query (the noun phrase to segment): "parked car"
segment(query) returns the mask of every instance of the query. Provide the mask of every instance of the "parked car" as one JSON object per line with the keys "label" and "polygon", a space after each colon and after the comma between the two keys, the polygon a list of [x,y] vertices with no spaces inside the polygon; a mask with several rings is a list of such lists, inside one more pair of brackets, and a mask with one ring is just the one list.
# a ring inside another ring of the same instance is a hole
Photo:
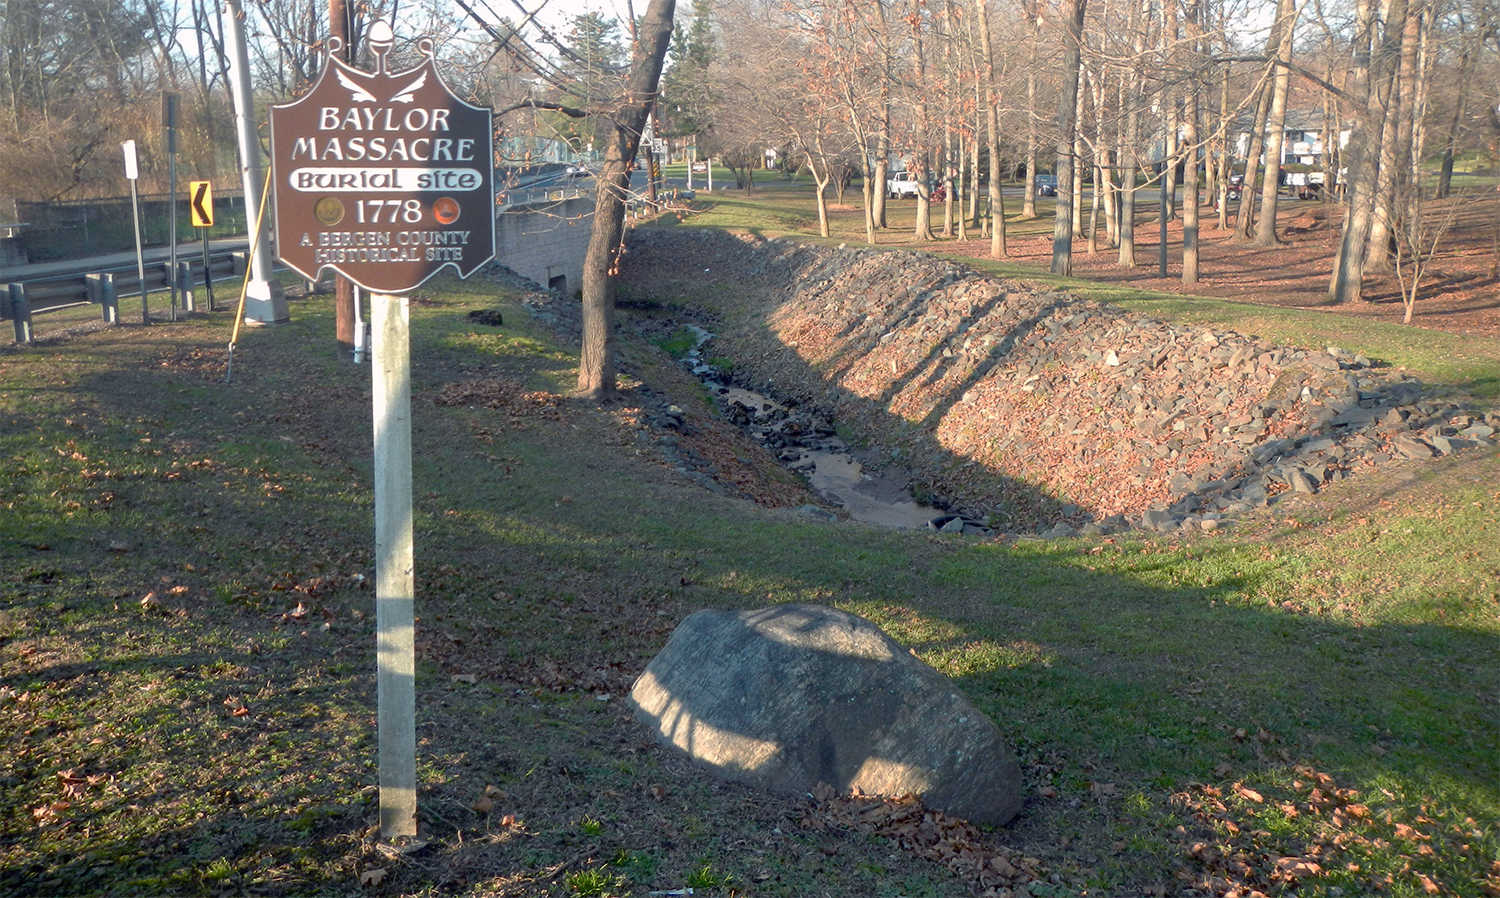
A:
{"label": "parked car", "polygon": [[1055,175],[1038,174],[1035,181],[1036,187],[1036,193],[1038,196],[1053,197],[1057,196],[1057,180]]}
{"label": "parked car", "polygon": [[896,199],[907,197],[914,198],[918,196],[918,189],[919,183],[914,173],[907,171],[900,171],[892,174],[887,180],[886,191],[889,198]]}

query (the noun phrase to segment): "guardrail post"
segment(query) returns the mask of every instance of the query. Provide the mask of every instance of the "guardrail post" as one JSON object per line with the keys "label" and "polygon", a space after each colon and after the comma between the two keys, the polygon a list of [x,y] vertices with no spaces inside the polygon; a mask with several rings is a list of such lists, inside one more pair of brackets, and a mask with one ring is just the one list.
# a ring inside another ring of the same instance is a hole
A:
{"label": "guardrail post", "polygon": [[100,304],[102,320],[108,324],[118,324],[118,302],[113,273],[89,273],[84,275],[88,302]]}
{"label": "guardrail post", "polygon": [[32,343],[32,332],[31,313],[24,283],[9,283],[7,287],[14,326],[15,341],[19,343]]}
{"label": "guardrail post", "polygon": [[186,261],[178,261],[176,282],[181,295],[182,305],[184,313],[195,313],[195,304],[192,287],[190,263]]}
{"label": "guardrail post", "polygon": [[100,295],[100,300],[102,307],[102,318],[107,324],[119,324],[118,294],[115,282],[115,275],[112,271],[98,275]]}
{"label": "guardrail post", "polygon": [[231,254],[232,262],[232,273],[235,278],[242,278],[248,268],[248,252],[235,252]]}
{"label": "guardrail post", "polygon": [[214,294],[213,289],[213,278],[211,258],[205,253],[203,264],[204,279],[203,284],[207,299],[208,311],[211,312],[216,311]]}

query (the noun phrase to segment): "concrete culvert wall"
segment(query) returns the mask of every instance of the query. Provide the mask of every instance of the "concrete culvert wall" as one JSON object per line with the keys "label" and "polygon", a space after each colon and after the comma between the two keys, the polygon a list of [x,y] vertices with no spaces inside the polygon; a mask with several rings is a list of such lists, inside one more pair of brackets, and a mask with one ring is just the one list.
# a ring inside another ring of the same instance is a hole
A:
{"label": "concrete culvert wall", "polygon": [[1092,532],[1123,526],[1215,528],[1221,519],[1272,502],[1285,491],[1315,492],[1326,484],[1387,461],[1429,458],[1492,442],[1500,417],[1425,398],[1419,381],[1344,352],[1291,349],[1238,333],[1169,324],[1114,307],[983,276],[953,261],[919,253],[823,248],[714,231],[638,228],[630,233],[620,283],[629,295],[685,304],[717,333],[713,354],[733,358],[735,379],[778,398],[811,405],[910,471],[920,491],[953,509],[1011,531]]}

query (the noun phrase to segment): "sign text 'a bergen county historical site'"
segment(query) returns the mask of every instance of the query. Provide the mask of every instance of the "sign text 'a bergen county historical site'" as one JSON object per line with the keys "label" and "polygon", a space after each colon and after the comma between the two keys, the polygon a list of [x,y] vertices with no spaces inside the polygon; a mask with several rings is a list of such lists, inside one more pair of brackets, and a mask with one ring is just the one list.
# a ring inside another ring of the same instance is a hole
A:
{"label": "sign text 'a bergen county historical site'", "polygon": [[338,58],[339,41],[331,38],[324,68],[316,84],[296,102],[272,107],[270,117],[277,256],[308,280],[316,280],[320,271],[330,267],[371,292],[394,294],[412,290],[449,264],[465,278],[494,257],[494,192],[491,110],[466,103],[451,92],[437,73],[431,40],[419,43],[425,61],[407,71],[387,72],[386,57],[393,44],[371,40],[376,70],[368,73],[349,66]]}

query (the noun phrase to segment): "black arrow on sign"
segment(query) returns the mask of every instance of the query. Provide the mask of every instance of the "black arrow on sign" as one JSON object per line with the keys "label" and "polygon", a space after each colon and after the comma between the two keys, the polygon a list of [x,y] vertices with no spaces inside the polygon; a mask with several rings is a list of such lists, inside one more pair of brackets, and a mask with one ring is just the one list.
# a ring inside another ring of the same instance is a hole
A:
{"label": "black arrow on sign", "polygon": [[198,221],[207,223],[212,221],[212,213],[202,205],[209,189],[210,182],[205,181],[198,184],[192,200],[192,206]]}

